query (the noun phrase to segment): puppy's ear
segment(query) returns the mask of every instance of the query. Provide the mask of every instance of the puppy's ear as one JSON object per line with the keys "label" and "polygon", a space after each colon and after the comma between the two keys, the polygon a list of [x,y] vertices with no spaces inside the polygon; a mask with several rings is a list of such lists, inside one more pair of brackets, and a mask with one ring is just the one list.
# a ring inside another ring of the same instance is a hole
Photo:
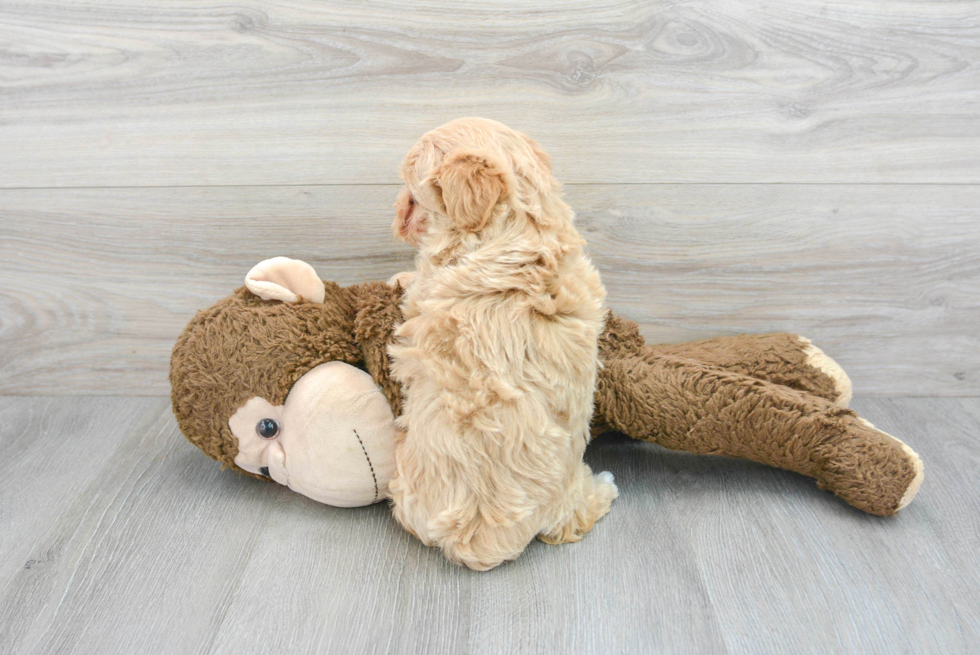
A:
{"label": "puppy's ear", "polygon": [[507,198],[514,187],[513,175],[502,159],[488,151],[459,149],[449,154],[428,180],[436,194],[440,198],[446,214],[462,229],[470,231],[480,230],[486,223],[496,205]]}

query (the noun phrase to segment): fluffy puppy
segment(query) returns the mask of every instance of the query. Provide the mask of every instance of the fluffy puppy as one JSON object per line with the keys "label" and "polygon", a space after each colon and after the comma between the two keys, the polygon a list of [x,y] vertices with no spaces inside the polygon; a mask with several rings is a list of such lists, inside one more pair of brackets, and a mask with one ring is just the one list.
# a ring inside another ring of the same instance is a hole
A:
{"label": "fluffy puppy", "polygon": [[393,376],[402,383],[406,398],[399,425],[405,432],[396,451],[397,472],[390,486],[396,520],[426,544],[440,547],[449,559],[482,571],[517,557],[535,536],[548,543],[577,542],[609,508],[618,491],[609,472],[595,476],[581,460],[589,437],[597,363],[597,340],[603,325],[605,292],[596,270],[583,252],[584,241],[573,226],[573,211],[563,202],[547,156],[535,142],[495,121],[473,118],[454,121],[425,134],[406,156],[400,171],[406,185],[396,205],[395,235],[418,247],[415,275],[403,296],[404,320],[390,349]]}

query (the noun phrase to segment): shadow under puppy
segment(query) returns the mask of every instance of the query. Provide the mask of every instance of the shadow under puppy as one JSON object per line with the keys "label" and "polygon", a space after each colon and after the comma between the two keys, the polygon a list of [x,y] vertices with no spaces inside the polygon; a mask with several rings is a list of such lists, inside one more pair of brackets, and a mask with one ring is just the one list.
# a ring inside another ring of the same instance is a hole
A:
{"label": "shadow under puppy", "polygon": [[597,271],[583,252],[584,241],[573,225],[573,211],[563,202],[547,156],[535,142],[495,121],[471,118],[453,121],[424,135],[405,158],[400,171],[406,185],[396,205],[395,235],[418,247],[416,267],[402,301],[404,319],[389,350],[394,378],[402,384],[406,401],[397,425],[406,432],[396,449],[396,472],[390,486],[396,520],[428,545],[440,547],[449,559],[483,571],[518,556],[535,536],[548,543],[577,542],[609,508],[618,491],[609,472],[596,475],[581,460],[589,438],[598,360],[598,338],[603,329],[605,292]]}

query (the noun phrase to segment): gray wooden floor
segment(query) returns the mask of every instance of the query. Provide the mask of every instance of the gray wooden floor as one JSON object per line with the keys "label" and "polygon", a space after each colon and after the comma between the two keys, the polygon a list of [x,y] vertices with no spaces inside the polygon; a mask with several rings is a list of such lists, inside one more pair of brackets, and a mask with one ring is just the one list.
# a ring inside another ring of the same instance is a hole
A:
{"label": "gray wooden floor", "polygon": [[554,547],[535,542],[519,560],[483,575],[456,567],[403,532],[382,505],[350,510],[324,507],[286,489],[221,470],[179,436],[166,399],[113,397],[4,397],[0,399],[0,447],[6,455],[0,507],[0,651],[15,653],[203,653],[276,652],[388,653],[641,652],[694,653],[968,653],[980,645],[980,399],[858,399],[855,407],[877,425],[906,439],[927,462],[926,484],[912,505],[890,520],[856,512],[800,476],[734,460],[678,454],[616,436],[594,442],[586,457],[596,468],[614,471],[622,493],[610,514],[579,544]]}

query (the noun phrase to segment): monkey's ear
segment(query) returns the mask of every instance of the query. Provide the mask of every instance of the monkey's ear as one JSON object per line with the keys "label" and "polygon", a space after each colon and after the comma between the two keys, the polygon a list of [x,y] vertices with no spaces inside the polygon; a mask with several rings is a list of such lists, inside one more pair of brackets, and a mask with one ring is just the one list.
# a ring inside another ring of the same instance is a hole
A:
{"label": "monkey's ear", "polygon": [[253,267],[246,276],[245,285],[254,294],[265,300],[277,300],[285,302],[297,302],[300,297],[315,303],[324,303],[325,291],[323,283],[311,265],[303,261],[282,257],[275,257],[263,261]]}
{"label": "monkey's ear", "polygon": [[446,213],[462,230],[477,231],[485,225],[496,205],[507,198],[515,186],[513,175],[504,161],[490,151],[459,149],[449,154],[428,180],[436,194],[441,200]]}

